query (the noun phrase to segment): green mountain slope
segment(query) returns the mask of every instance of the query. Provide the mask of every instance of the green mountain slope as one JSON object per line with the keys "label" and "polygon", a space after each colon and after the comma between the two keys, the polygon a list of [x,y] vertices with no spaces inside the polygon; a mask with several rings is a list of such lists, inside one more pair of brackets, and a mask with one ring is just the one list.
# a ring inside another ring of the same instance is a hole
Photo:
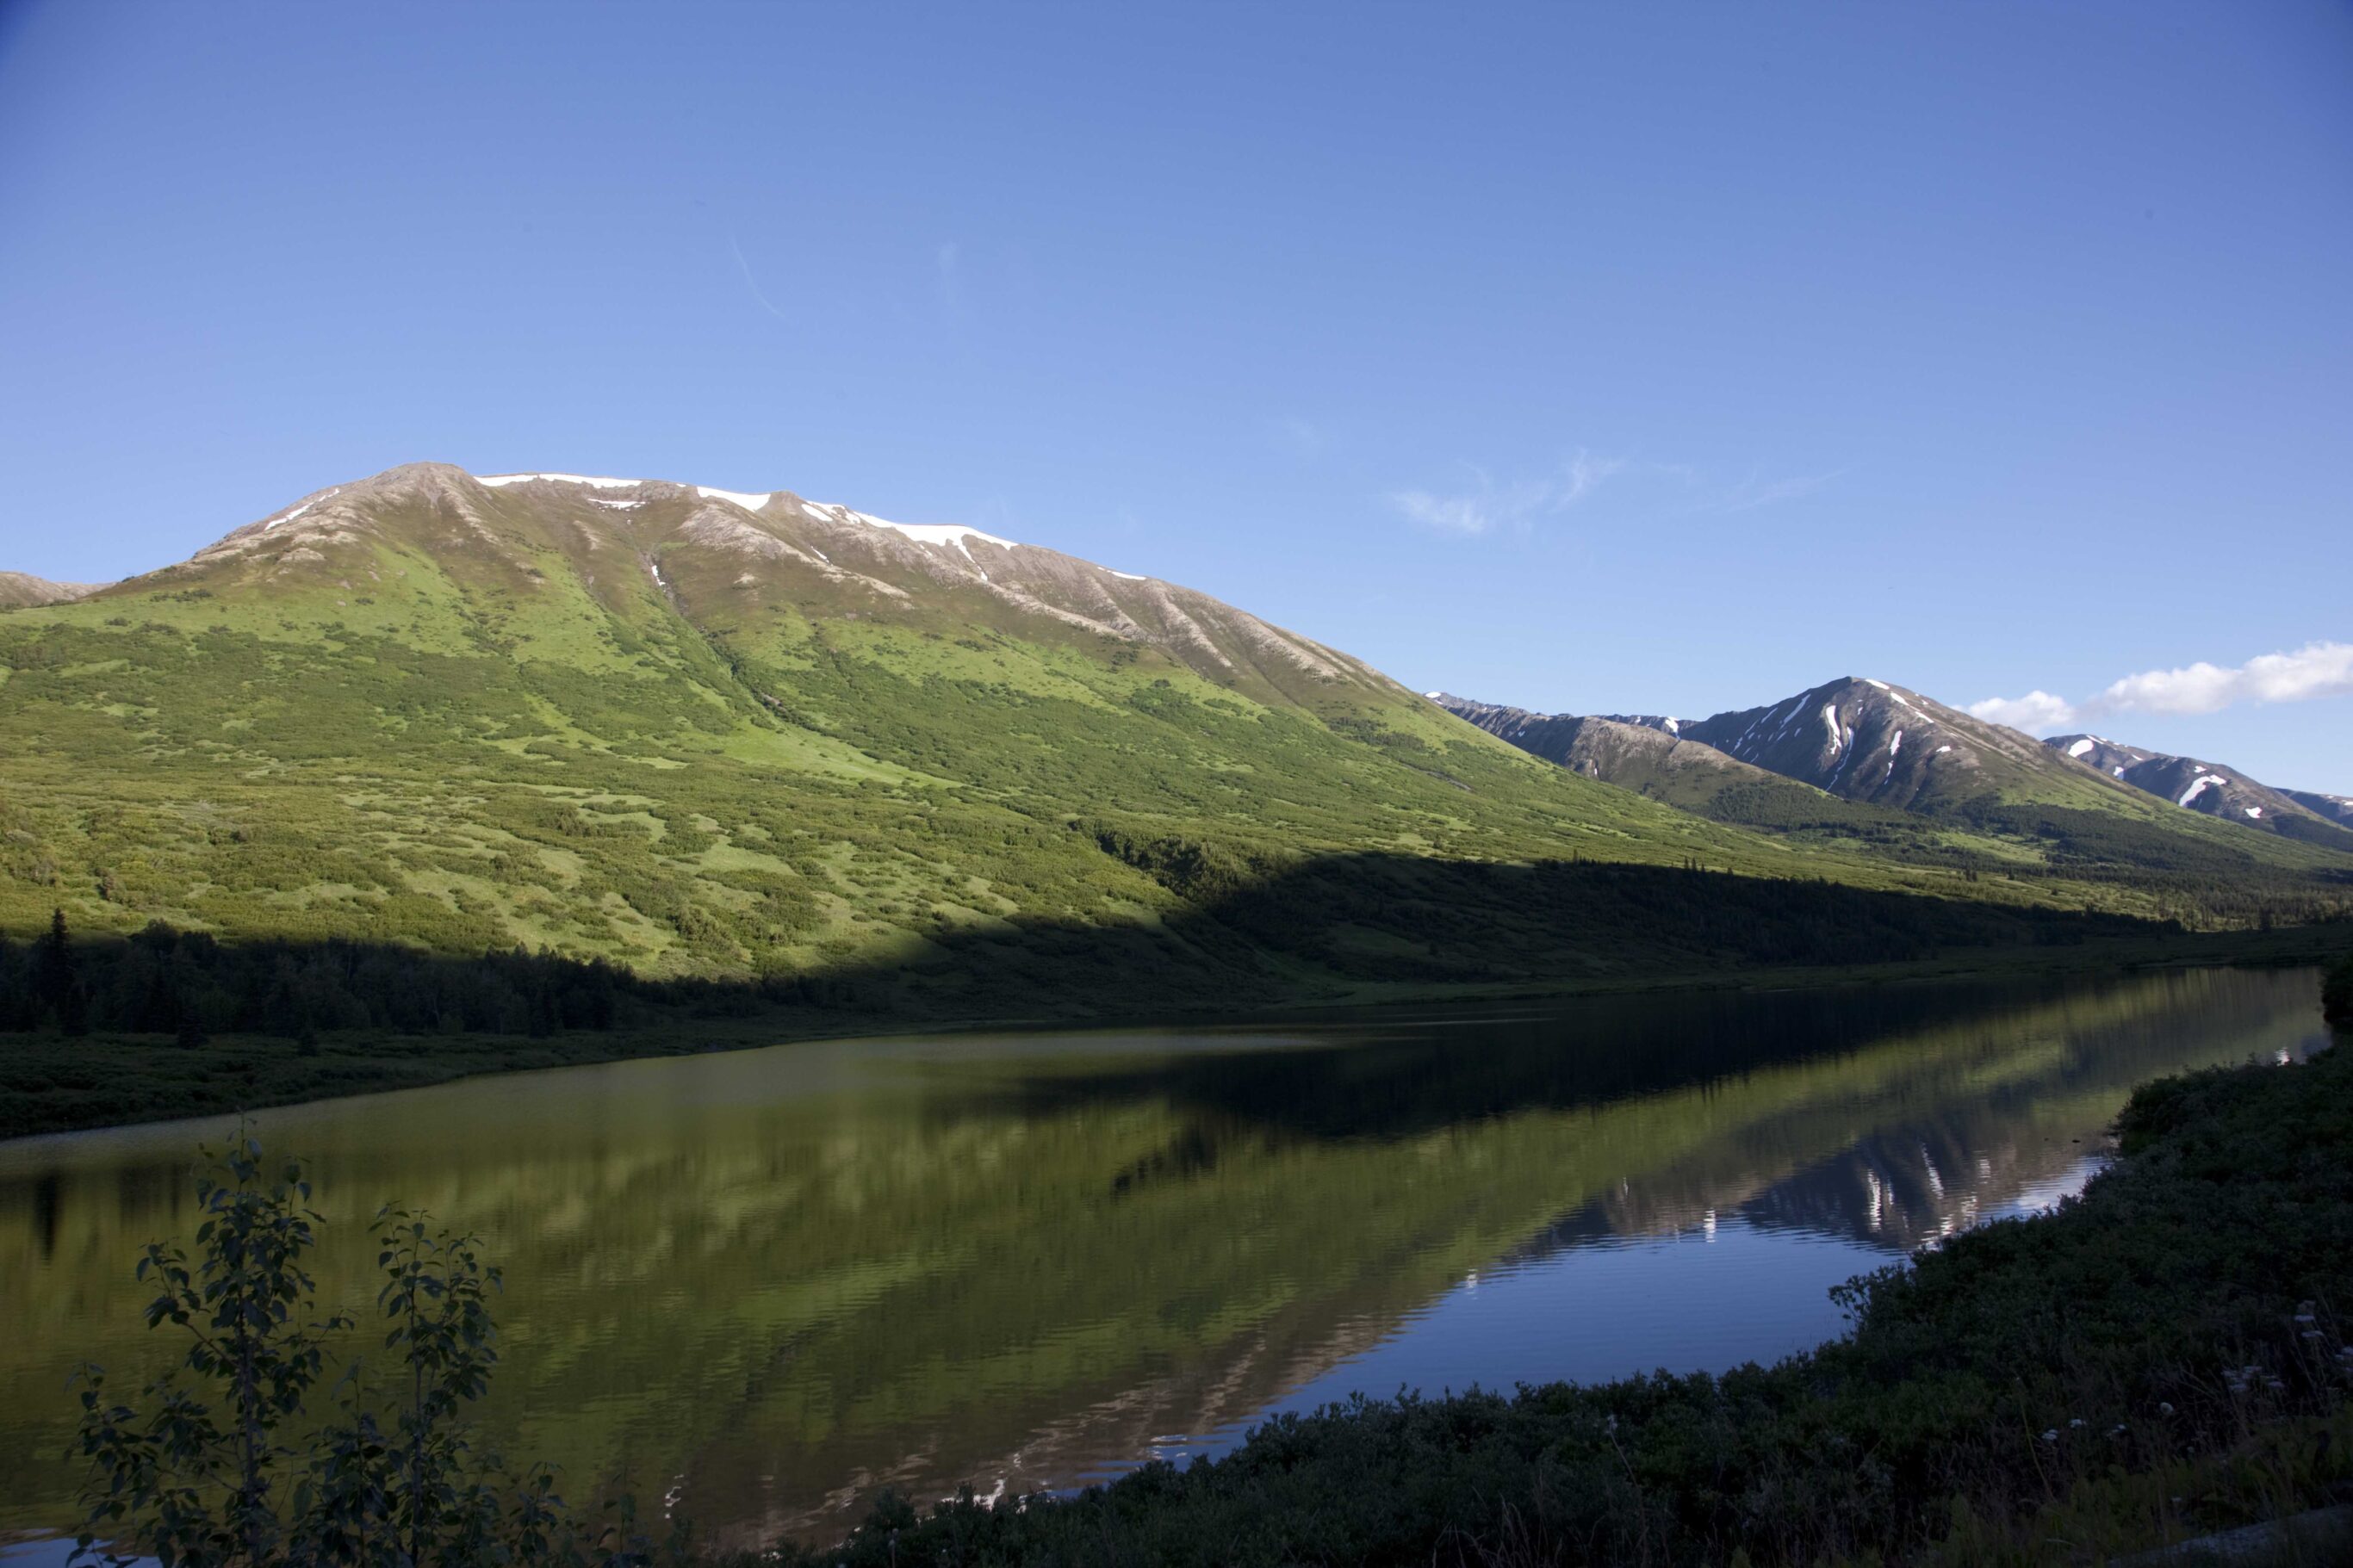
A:
{"label": "green mountain slope", "polygon": [[[651,973],[912,973],[1129,934],[1201,975],[1190,999],[1320,986],[1415,966],[1439,932],[1398,901],[1396,867],[1578,860],[1725,870],[2037,907],[2169,913],[2168,897],[2037,874],[1985,887],[1852,848],[1776,841],[1564,773],[1452,719],[1356,660],[1193,592],[965,530],[899,528],[839,508],[665,483],[468,474],[420,464],[318,494],[165,570],[0,621],[0,928],[26,932],[60,904],[83,929],[132,929],[153,918],[234,935],[350,936],[470,952],[519,942],[615,958]],[[1201,914],[1269,883],[1303,889],[1280,947]],[[1489,978],[1547,972],[1559,933],[1486,958]],[[1450,872],[1432,908],[1476,903]],[[1643,954],[1621,944],[1603,967],[1639,968]]]}

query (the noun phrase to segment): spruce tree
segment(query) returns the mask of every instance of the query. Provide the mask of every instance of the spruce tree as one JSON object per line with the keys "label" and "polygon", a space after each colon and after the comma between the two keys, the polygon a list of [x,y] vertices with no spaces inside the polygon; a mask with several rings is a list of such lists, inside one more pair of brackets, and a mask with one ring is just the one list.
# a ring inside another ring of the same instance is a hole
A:
{"label": "spruce tree", "polygon": [[54,910],[49,930],[40,942],[36,963],[36,990],[43,1005],[54,1008],[61,1006],[75,977],[67,919],[61,908]]}

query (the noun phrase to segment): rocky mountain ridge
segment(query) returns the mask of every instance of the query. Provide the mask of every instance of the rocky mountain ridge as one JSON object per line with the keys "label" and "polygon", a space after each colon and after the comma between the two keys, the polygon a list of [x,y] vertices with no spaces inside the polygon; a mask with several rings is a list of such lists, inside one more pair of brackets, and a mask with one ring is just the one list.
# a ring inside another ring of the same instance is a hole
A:
{"label": "rocky mountain ridge", "polygon": [[15,571],[0,571],[0,610],[69,602],[87,596],[102,585],[55,582]]}
{"label": "rocky mountain ridge", "polygon": [[[2151,752],[2086,732],[2048,738],[2043,744],[2064,755],[2185,809],[2268,832],[2337,845],[2347,826],[2353,825],[2353,807],[2327,795],[2312,796],[2324,804],[2316,810],[2296,793],[2266,786],[2237,770],[2188,757]],[[2340,846],[2353,850],[2353,841]]]}
{"label": "rocky mountain ridge", "polygon": [[[1722,819],[1820,835],[1847,831],[1887,840],[1888,818],[1842,820],[1798,798],[1760,796],[1752,775],[1735,785],[1726,767],[1738,764],[1864,807],[1950,824],[1956,830],[2060,838],[2118,865],[2168,858],[2168,836],[2187,826],[2157,805],[2132,769],[2159,770],[2150,754],[2118,749],[2111,756],[2086,737],[2051,746],[1884,680],[1849,676],[1771,704],[1695,719],[1650,715],[1592,717],[1543,714],[1434,692],[1430,700],[1511,743],[1585,774]],[[2212,795],[2208,816],[2330,849],[2353,849],[2326,820],[2276,792],[2225,795],[2216,773],[2191,765],[2171,797]],[[1629,729],[1653,734],[1657,743],[1643,749],[1622,739]],[[2093,829],[2102,816],[2125,819],[2112,828]],[[2234,836],[2228,830],[2211,847],[2226,851]],[[1930,847],[1913,838],[1906,852],[1926,854]]]}

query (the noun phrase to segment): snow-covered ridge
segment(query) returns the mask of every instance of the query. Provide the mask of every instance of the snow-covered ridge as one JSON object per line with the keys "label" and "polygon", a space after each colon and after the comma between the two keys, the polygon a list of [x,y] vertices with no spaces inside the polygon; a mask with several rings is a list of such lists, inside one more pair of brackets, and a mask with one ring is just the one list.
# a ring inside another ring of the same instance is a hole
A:
{"label": "snow-covered ridge", "polygon": [[889,530],[918,542],[955,548],[969,560],[973,559],[967,540],[976,539],[1008,549],[1024,548],[1017,542],[1007,540],[973,528],[957,525],[921,525],[898,523],[862,513],[842,505],[803,500],[800,504],[805,511],[822,520],[838,523],[849,522]]}
{"label": "snow-covered ridge", "polygon": [[[1005,549],[1029,548],[1019,542],[964,525],[902,523],[867,514],[840,504],[803,500],[797,503],[807,515],[833,524],[856,524],[890,531],[918,543],[953,548],[972,561],[971,542],[976,540]],[[587,476],[552,472],[526,472],[476,477],[480,483],[494,489],[533,481],[623,490],[662,482],[635,479]],[[778,492],[744,492],[698,485],[691,487],[701,499],[725,501],[758,513],[775,500]],[[644,503],[588,498],[613,510],[630,509]],[[1131,582],[1150,581],[1146,575],[1103,568],[1110,575]]]}
{"label": "snow-covered ridge", "polygon": [[723,500],[754,511],[762,510],[773,497],[774,492],[753,493],[733,491],[712,487],[695,486],[696,493],[702,499]]}

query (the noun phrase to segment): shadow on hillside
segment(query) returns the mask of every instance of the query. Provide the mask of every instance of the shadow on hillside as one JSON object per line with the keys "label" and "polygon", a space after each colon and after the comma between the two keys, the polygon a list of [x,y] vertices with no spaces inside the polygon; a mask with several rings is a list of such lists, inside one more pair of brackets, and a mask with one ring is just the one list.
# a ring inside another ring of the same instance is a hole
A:
{"label": "shadow on hillside", "polygon": [[1155,922],[1087,923],[1018,917],[979,927],[936,922],[907,960],[719,980],[646,980],[606,963],[517,951],[464,957],[340,938],[241,942],[153,928],[136,936],[73,942],[64,963],[37,942],[0,949],[0,1029],[60,1027],[198,1037],[229,1030],[302,1039],[343,1030],[536,1037],[776,1013],[784,1032],[989,1018],[1053,1021],[1248,1008],[1329,995],[1366,982],[1577,986],[1761,968],[1852,965],[2174,931],[2172,925],[1668,868],[1583,863],[1489,865],[1377,855],[1331,857],[1262,874],[1179,841],[1107,847],[1162,882],[1180,903]]}

